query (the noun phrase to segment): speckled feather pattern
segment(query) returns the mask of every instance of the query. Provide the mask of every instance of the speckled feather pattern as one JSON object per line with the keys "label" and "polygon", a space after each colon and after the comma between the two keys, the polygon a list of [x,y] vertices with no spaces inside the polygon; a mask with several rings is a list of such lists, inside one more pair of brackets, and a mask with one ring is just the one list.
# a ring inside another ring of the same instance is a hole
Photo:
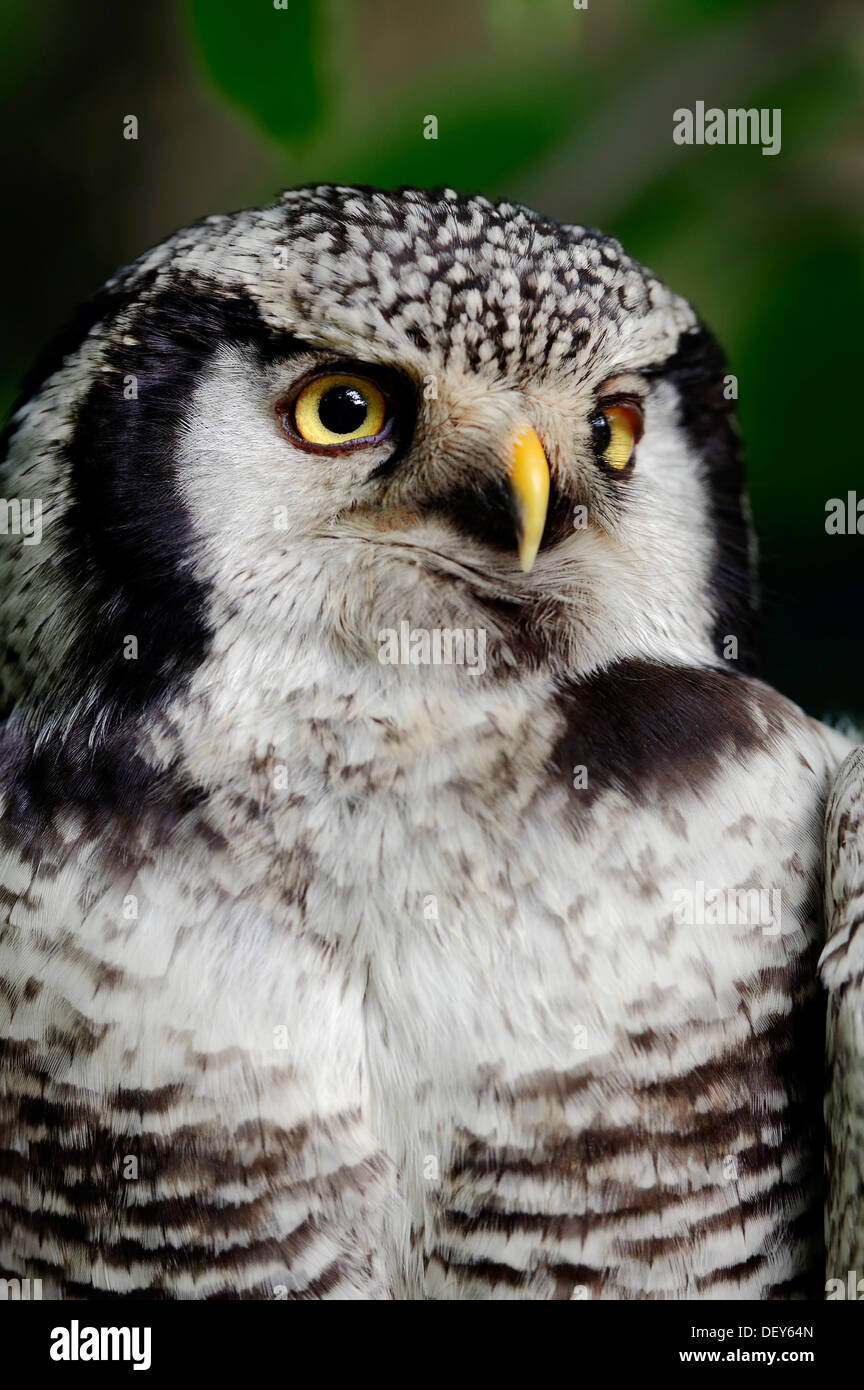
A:
{"label": "speckled feather pattern", "polygon": [[827,1205],[826,1220],[827,1276],[847,1282],[848,1272],[864,1268],[864,1163],[862,1141],[864,1134],[864,935],[864,831],[861,820],[864,803],[864,750],[858,748],[846,758],[836,777],[826,816],[826,919],[831,930],[821,960],[822,977],[828,992],[828,1081],[825,1104]]}

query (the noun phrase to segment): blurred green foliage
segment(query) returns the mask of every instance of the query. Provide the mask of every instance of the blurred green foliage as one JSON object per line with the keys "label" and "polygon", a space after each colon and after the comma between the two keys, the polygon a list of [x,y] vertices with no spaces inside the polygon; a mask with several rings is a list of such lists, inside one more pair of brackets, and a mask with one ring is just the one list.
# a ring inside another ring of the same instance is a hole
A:
{"label": "blurred green foliage", "polygon": [[[836,0],[813,5],[773,0],[593,0],[582,10],[567,0],[440,0],[424,6],[389,0],[162,0],[125,14],[109,0],[60,5],[52,26],[38,25],[33,12],[8,2],[1,10],[0,72],[9,78],[10,193],[17,216],[5,229],[8,262],[21,269],[10,289],[10,331],[2,378],[8,397],[33,353],[78,298],[114,269],[178,225],[214,211],[269,199],[280,186],[311,181],[447,184],[523,199],[552,216],[604,227],[690,299],[723,342],[740,385],[739,411],[763,556],[768,677],[816,712],[864,710],[861,622],[864,537],[826,537],[825,501],[864,484],[855,422],[862,368],[864,163],[860,155],[864,14]],[[774,158],[753,147],[679,147],[672,142],[672,112],[701,100],[720,107],[780,107],[783,150]],[[133,148],[118,135],[124,112],[139,114],[141,137]],[[424,139],[424,118],[437,117],[437,139]]]}
{"label": "blurred green foliage", "polygon": [[318,126],[325,103],[320,78],[320,54],[326,39],[326,26],[322,23],[321,6],[314,0],[285,0],[286,15],[279,14],[274,5],[238,5],[236,0],[189,0],[190,29],[205,70],[221,92],[246,113],[250,114],[267,133],[284,140],[300,140]]}

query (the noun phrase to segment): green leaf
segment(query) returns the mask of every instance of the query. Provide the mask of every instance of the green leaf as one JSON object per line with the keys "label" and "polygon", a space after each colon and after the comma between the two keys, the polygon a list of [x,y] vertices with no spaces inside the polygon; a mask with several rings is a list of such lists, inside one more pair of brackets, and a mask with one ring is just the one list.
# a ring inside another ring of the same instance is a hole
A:
{"label": "green leaf", "polygon": [[281,141],[296,142],[310,135],[320,122],[325,105],[321,73],[324,32],[318,0],[285,0],[285,8],[277,8],[272,0],[255,0],[251,5],[232,0],[188,0],[187,10],[193,36],[208,76],[221,93],[247,113],[259,126]]}

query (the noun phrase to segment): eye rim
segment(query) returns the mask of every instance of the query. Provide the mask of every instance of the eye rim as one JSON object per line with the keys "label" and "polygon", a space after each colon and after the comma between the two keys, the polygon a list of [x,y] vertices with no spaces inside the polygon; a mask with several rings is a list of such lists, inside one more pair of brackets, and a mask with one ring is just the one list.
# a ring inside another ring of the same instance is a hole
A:
{"label": "eye rim", "polygon": [[[619,478],[633,471],[638,445],[644,435],[645,423],[645,415],[644,402],[638,397],[627,394],[617,394],[599,399],[596,408],[589,421],[593,433],[601,420],[609,436],[602,445],[594,433],[593,444],[596,461],[609,474]],[[624,464],[614,464],[609,462],[606,455],[612,441],[610,424],[606,417],[608,412],[620,410],[626,412],[633,417],[632,442],[630,452]]]}
{"label": "eye rim", "polygon": [[[343,361],[334,361],[317,367],[306,373],[287,390],[278,396],[273,406],[277,425],[284,437],[297,447],[307,452],[327,456],[351,453],[382,443],[393,436],[399,410],[398,394],[391,386],[388,374],[376,372],[374,368]],[[373,387],[382,397],[385,413],[384,425],[376,434],[352,438],[333,443],[312,441],[302,435],[297,427],[295,412],[297,402],[306,390],[318,381],[329,377],[350,379]]]}

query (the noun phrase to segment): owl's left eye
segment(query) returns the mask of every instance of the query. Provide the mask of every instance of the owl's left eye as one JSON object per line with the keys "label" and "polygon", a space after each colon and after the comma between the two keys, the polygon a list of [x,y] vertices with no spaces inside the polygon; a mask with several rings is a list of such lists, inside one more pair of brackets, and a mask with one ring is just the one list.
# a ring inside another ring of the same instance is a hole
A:
{"label": "owl's left eye", "polygon": [[644,430],[644,418],[641,406],[632,401],[616,401],[603,405],[591,421],[595,450],[599,459],[609,467],[617,471],[623,470],[630,462]]}
{"label": "owl's left eye", "polygon": [[349,373],[327,373],[309,380],[291,400],[277,403],[277,413],[283,426],[307,444],[326,449],[372,442],[385,436],[392,421],[388,416],[387,402],[380,388],[371,380]]}

